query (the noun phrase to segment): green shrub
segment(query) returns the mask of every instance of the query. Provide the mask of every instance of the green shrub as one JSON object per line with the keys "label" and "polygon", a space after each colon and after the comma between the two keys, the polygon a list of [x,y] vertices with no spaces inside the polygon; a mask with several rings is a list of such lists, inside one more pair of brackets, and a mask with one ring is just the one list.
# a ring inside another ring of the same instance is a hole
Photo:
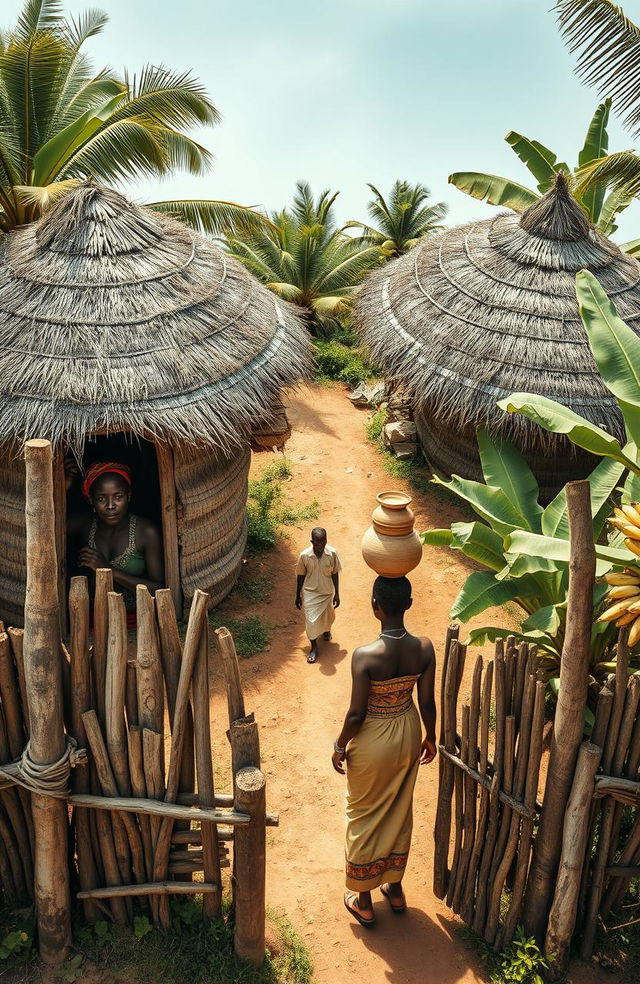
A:
{"label": "green shrub", "polygon": [[285,500],[283,484],[292,474],[290,462],[285,458],[280,458],[266,466],[259,477],[249,481],[247,510],[248,524],[248,551],[253,554],[263,553],[274,548],[278,536],[282,534],[280,527],[297,523],[302,520],[315,520],[319,514],[319,503],[315,500],[305,506],[293,507]]}
{"label": "green shrub", "polygon": [[216,611],[209,615],[210,624],[212,628],[226,627],[233,636],[237,654],[241,657],[250,657],[264,651],[270,640],[270,628],[257,616],[235,618],[229,617],[222,612]]}
{"label": "green shrub", "polygon": [[335,340],[327,341],[315,340],[316,371],[317,377],[343,382],[353,387],[363,381],[367,381],[375,376],[375,369],[368,360],[363,349],[349,347]]}
{"label": "green shrub", "polygon": [[375,442],[381,442],[382,435],[387,418],[387,410],[380,408],[370,418],[367,424],[366,433],[368,439]]}

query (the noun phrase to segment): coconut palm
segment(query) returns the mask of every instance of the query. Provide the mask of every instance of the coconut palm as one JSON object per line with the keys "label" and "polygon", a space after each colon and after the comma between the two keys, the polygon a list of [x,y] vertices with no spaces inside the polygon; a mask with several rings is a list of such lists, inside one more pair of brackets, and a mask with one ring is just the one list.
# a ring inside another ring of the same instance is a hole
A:
{"label": "coconut palm", "polygon": [[[594,86],[613,99],[616,111],[622,115],[624,124],[634,136],[640,135],[640,76],[638,72],[638,60],[640,56],[640,27],[628,18],[621,7],[606,0],[558,0],[555,5],[562,34],[570,50],[578,54],[577,72],[586,84]],[[632,200],[640,195],[640,158],[633,150],[607,155],[603,154],[578,171],[577,194],[589,194],[599,184],[608,183],[617,195]],[[640,253],[640,239],[626,245],[627,252]]]}
{"label": "coconut palm", "polygon": [[387,201],[373,183],[367,185],[375,197],[368,203],[367,212],[375,225],[370,225],[355,220],[347,223],[344,228],[358,228],[362,230],[361,241],[377,246],[385,256],[390,258],[404,254],[422,238],[440,231],[444,228],[442,221],[446,216],[448,208],[444,203],[425,205],[430,196],[429,190],[420,183],[413,185],[405,181],[396,180]]}
{"label": "coconut palm", "polygon": [[228,240],[230,251],[277,295],[306,309],[308,313],[311,331],[323,337],[329,337],[350,312],[353,298],[362,277],[381,262],[380,251],[376,246],[368,246],[345,235],[336,225],[333,209],[338,193],[323,191],[315,200],[308,182],[298,182],[292,206],[270,216],[272,228],[263,228]]}
{"label": "coconut palm", "polygon": [[[102,11],[90,10],[75,19],[64,19],[58,0],[26,0],[14,29],[0,33],[0,229],[5,231],[30,221],[83,178],[90,176],[108,183],[143,176],[165,176],[180,166],[197,175],[207,171],[212,155],[185,132],[193,125],[215,125],[220,114],[199,81],[189,74],[178,74],[163,66],[146,65],[138,75],[118,77],[106,67],[96,74],[84,51],[85,42],[103,30],[108,18]],[[172,212],[202,230],[219,234],[223,229],[258,221],[259,217],[233,202],[208,201],[162,201],[150,203],[158,211]]]}
{"label": "coconut palm", "polygon": [[537,191],[497,175],[478,172],[454,172],[447,180],[460,190],[477,199],[522,213],[545,194],[552,185],[559,170],[568,176],[571,191],[586,211],[589,218],[603,234],[609,236],[616,230],[615,217],[633,201],[634,195],[627,189],[614,188],[607,194],[608,178],[604,175],[587,186],[580,180],[582,173],[605,155],[608,149],[608,135],[607,128],[612,100],[608,97],[597,108],[587,130],[583,147],[579,154],[577,166],[572,170],[566,163],[558,161],[556,154],[539,142],[514,131],[508,132],[504,139],[537,181]]}

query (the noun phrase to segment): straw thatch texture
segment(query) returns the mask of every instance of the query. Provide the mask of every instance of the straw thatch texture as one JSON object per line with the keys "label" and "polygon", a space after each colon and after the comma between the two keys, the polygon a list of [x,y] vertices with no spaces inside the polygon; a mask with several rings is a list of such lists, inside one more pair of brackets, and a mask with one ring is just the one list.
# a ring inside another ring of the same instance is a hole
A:
{"label": "straw thatch texture", "polygon": [[113,190],[86,182],[67,196],[41,220],[2,238],[0,245],[0,434],[22,441],[34,435],[81,449],[87,433],[97,430],[127,430],[140,435],[210,445],[227,453],[248,440],[254,423],[269,419],[272,403],[282,388],[296,383],[308,372],[310,361],[309,335],[294,307],[280,301],[227,254],[180,223],[133,204]]}
{"label": "straw thatch texture", "polygon": [[9,625],[22,626],[26,579],[25,479],[25,471],[24,462],[13,460],[8,455],[0,453],[0,617]]}
{"label": "straw thatch texture", "polygon": [[515,442],[536,468],[547,468],[546,485],[556,485],[591,466],[586,457],[577,455],[565,439],[549,434],[520,415],[502,413],[495,403],[515,391],[530,391],[560,401],[622,439],[624,434],[617,404],[598,375],[578,313],[574,277],[579,269],[590,268],[615,303],[621,316],[640,334],[640,265],[591,228],[560,175],[553,189],[522,216],[507,214],[452,229],[428,239],[403,256],[370,275],[360,291],[355,321],[373,356],[390,377],[399,377],[411,387],[427,455],[436,469],[476,477],[478,471],[474,432],[479,424]]}

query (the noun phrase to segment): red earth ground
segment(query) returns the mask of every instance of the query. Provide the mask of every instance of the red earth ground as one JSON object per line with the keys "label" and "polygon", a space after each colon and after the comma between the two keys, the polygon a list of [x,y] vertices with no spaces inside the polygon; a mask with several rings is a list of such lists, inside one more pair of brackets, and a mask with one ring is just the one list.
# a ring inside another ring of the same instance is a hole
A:
{"label": "red earth ground", "polygon": [[[375,900],[376,926],[372,929],[361,928],[342,907],[345,779],[334,772],[329,758],[348,703],[350,687],[350,655],[354,647],[373,638],[379,629],[368,604],[373,576],[360,554],[360,539],[369,522],[376,494],[384,489],[409,487],[386,473],[382,457],[365,435],[367,413],[351,406],[342,387],[314,387],[303,391],[289,407],[293,433],[285,451],[294,473],[285,490],[290,501],[301,506],[316,498],[320,505],[318,520],[290,530],[274,552],[250,561],[245,577],[266,574],[274,581],[268,602],[253,608],[273,629],[269,651],[241,662],[248,710],[254,711],[260,725],[263,766],[268,778],[268,808],[280,813],[280,826],[268,836],[268,905],[286,912],[313,955],[316,984],[384,984],[419,984],[469,984],[489,979],[477,956],[456,935],[460,922],[432,893],[433,832],[437,794],[437,763],[421,769],[416,789],[413,845],[405,884],[409,907],[405,917],[394,916],[378,892]],[[324,644],[318,664],[307,665],[303,620],[294,607],[294,564],[298,551],[307,545],[311,525],[324,525],[342,560],[341,603],[330,644]],[[442,652],[450,607],[470,568],[460,553],[427,546],[420,566],[411,575],[415,601],[407,621],[412,632],[432,636],[438,655]],[[413,495],[417,529],[448,526],[453,520],[467,518],[461,507],[434,489],[433,495]],[[226,710],[217,681],[213,707],[219,749]],[[237,594],[224,604],[222,614],[247,613],[247,604]],[[476,624],[510,624],[503,610],[482,615]],[[590,968],[578,969],[571,975],[574,982],[596,981]],[[274,455],[255,455],[252,473],[257,476]],[[468,695],[473,661],[468,659],[460,699]]]}

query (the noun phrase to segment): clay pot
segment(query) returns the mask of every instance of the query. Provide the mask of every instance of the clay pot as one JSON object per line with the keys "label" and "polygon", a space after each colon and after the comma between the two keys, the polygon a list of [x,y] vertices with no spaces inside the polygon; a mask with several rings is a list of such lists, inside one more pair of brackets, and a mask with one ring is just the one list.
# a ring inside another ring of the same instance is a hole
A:
{"label": "clay pot", "polygon": [[373,524],[365,533],[362,540],[362,553],[366,564],[381,576],[394,578],[404,576],[418,565],[422,556],[422,543],[414,528],[414,516],[409,507],[411,497],[401,492],[392,491],[380,493],[377,497],[378,504],[372,515]]}

